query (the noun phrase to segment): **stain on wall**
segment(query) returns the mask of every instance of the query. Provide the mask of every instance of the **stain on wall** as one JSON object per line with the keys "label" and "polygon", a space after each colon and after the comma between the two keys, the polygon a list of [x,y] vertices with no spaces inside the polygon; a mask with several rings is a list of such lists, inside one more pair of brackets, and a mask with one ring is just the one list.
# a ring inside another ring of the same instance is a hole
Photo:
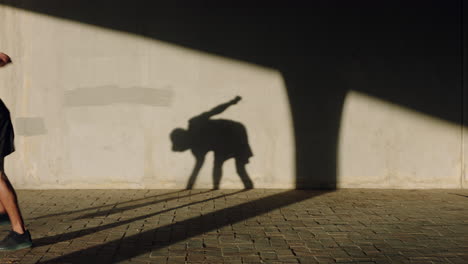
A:
{"label": "stain on wall", "polygon": [[121,88],[117,86],[110,85],[108,86],[94,87],[80,88],[65,92],[65,106],[71,107],[88,106],[100,106],[116,104],[133,104],[155,106],[170,106],[173,98],[173,92],[170,88],[157,89],[153,88],[137,87]]}
{"label": "stain on wall", "polygon": [[14,124],[15,134],[21,136],[34,136],[47,134],[47,130],[45,124],[44,119],[40,117],[17,117],[19,118],[15,118]]}

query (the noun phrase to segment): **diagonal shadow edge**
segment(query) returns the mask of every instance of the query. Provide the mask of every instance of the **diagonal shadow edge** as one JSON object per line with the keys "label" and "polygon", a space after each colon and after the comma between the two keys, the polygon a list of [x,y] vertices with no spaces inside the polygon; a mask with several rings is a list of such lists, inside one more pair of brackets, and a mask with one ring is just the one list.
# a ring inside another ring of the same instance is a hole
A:
{"label": "diagonal shadow edge", "polygon": [[123,207],[117,207],[117,205],[109,209],[101,210],[97,212],[93,212],[82,215],[75,218],[72,220],[77,220],[82,219],[98,217],[102,216],[106,216],[109,214],[122,212],[139,208],[144,207],[149,205],[153,205],[178,199],[192,197],[197,195],[206,194],[212,191],[213,190],[204,190],[204,191],[193,193],[189,193],[189,194],[166,198],[147,202],[139,204],[125,206]]}
{"label": "diagonal shadow edge", "polygon": [[[118,203],[114,203],[106,205],[97,206],[86,208],[69,211],[44,215],[32,218],[27,218],[25,219],[29,221],[32,220],[37,220],[45,218],[55,217],[56,216],[67,215],[93,210],[109,207],[113,208],[117,206],[134,202],[142,201],[168,195],[180,193],[186,191],[184,190],[176,190],[178,191],[173,191],[159,194],[147,197],[145,197],[133,200],[126,201]],[[194,194],[194,195],[199,193],[198,192]]]}
{"label": "diagonal shadow edge", "polygon": [[[162,35],[158,34],[156,37],[154,32],[146,32],[142,30],[141,25],[136,25],[128,22],[128,20],[122,20],[118,14],[114,14],[112,10],[122,10],[137,12],[135,5],[128,5],[124,2],[111,2],[115,4],[111,10],[105,2],[91,4],[84,1],[69,1],[65,7],[59,0],[44,0],[39,2],[32,0],[24,0],[20,1],[12,0],[0,0],[0,6],[5,6],[67,20],[122,32],[149,39],[163,41],[179,47],[208,53],[253,64],[282,70],[278,64],[268,59],[260,59],[255,56],[250,56],[243,54],[231,53],[223,49],[218,50],[211,47],[205,47],[199,43],[190,41],[189,38],[179,38],[173,35]],[[359,89],[358,91],[368,94],[430,116],[436,117],[466,127],[466,123],[460,122],[460,114],[456,114],[444,112],[443,108],[431,109],[418,104],[418,100],[405,100],[386,93],[381,94],[374,91],[363,89]],[[466,28],[463,27],[462,17],[467,15],[463,13],[462,1],[458,1],[458,9],[462,11],[452,14],[457,17],[457,22],[456,26],[460,28],[457,51],[457,68],[460,72],[457,76],[457,88],[459,88],[459,95],[462,96],[462,88],[460,84],[463,73],[463,34],[466,34]],[[191,3],[191,4],[181,1],[163,1],[159,3],[161,8],[180,10],[180,3],[189,8],[201,9],[211,7],[211,1],[207,1],[203,4]],[[106,11],[100,15],[104,17],[113,18],[108,20],[97,17],[87,16],[82,7],[92,8],[102,11]],[[283,4],[279,4],[271,2],[273,10],[280,10],[284,9]],[[301,8],[306,10],[307,4],[298,4],[297,8]],[[225,6],[220,4],[220,8],[233,7],[228,4]],[[431,8],[436,9],[437,5]],[[425,8],[429,10],[430,6]],[[136,15],[132,13],[127,15]]]}
{"label": "diagonal shadow edge", "polygon": [[119,221],[116,221],[112,223],[89,228],[51,236],[39,238],[34,240],[35,245],[42,246],[50,244],[51,242],[55,243],[77,238],[108,229],[117,227],[132,223],[136,221],[142,220],[161,214],[186,207],[219,199],[245,192],[248,190],[241,190],[230,193],[223,194],[200,201],[196,201],[188,203],[178,206],[164,209],[164,210],[128,219]]}
{"label": "diagonal shadow edge", "polygon": [[[325,42],[316,42],[322,38],[307,39],[308,26],[316,20],[307,18],[318,16],[308,9],[306,4],[289,9],[282,4],[254,8],[255,12],[249,17],[262,22],[255,24],[242,22],[234,17],[239,13],[228,5],[218,5],[211,1],[188,4],[182,1],[161,2],[147,1],[134,5],[127,1],[113,1],[110,9],[106,1],[99,2],[85,1],[69,1],[65,6],[60,0],[44,0],[39,2],[32,0],[0,0],[0,5],[103,28],[131,34],[140,37],[161,41],[180,47],[276,69],[282,72],[289,72],[285,76],[294,126],[295,145],[296,189],[320,188],[325,189],[335,189],[337,180],[337,148],[344,94],[351,90],[355,90],[413,110],[417,112],[451,122],[465,129],[467,125],[460,110],[466,106],[453,103],[451,99],[459,97],[464,93],[460,83],[462,64],[460,49],[463,45],[459,35],[467,30],[460,27],[460,18],[464,16],[458,10],[463,1],[456,1],[442,12],[439,5],[432,3],[418,7],[416,13],[398,13],[382,17],[394,21],[389,18],[426,17],[433,17],[436,22],[445,21],[451,26],[442,31],[455,28],[457,32],[453,37],[457,46],[450,45],[453,66],[447,71],[456,73],[443,76],[453,89],[437,86],[425,87],[432,82],[421,83],[430,72],[421,71],[419,77],[408,83],[408,87],[418,89],[394,89],[404,84],[396,80],[384,85],[385,89],[373,89],[375,86],[360,82],[349,85],[334,74],[337,71],[346,71],[349,61],[341,58],[348,57],[354,53],[352,46],[342,46],[338,49],[329,49],[329,41],[333,40],[334,35],[326,33],[320,35]],[[342,26],[354,21],[364,29],[366,18],[373,18],[375,12],[363,13],[356,17],[349,17],[340,20],[340,12],[336,13],[333,5],[319,4],[316,9],[330,15],[330,20],[319,20],[327,26],[333,21]],[[258,45],[239,47],[237,41],[220,41],[219,27],[232,30],[232,25],[244,27],[234,39],[248,39],[257,35]],[[323,99],[313,101],[317,106],[304,102],[305,98],[312,98],[307,91],[308,85],[326,94]],[[406,80],[409,75],[401,71],[397,73],[381,68],[386,74],[373,76],[374,78],[388,81],[388,77],[398,76],[397,80]],[[283,14],[279,17],[295,17],[287,24],[285,19],[275,20],[271,14]],[[359,51],[366,40],[357,38],[354,48]],[[323,121],[324,126],[318,133],[313,126]],[[294,88],[288,84],[299,80],[305,81]],[[423,65],[441,64],[447,62],[434,60]],[[308,115],[313,111],[324,113],[323,117],[315,113],[312,119]],[[262,39],[267,40],[277,44],[265,46]],[[310,178],[310,171],[318,169],[316,176]],[[269,31],[264,29],[277,27],[282,30]],[[444,100],[440,100],[440,94],[449,94]],[[281,56],[270,56],[277,53],[279,47]],[[126,13],[126,19],[122,19],[120,13]],[[322,32],[334,32],[332,27]],[[315,63],[309,63],[308,58],[314,58]],[[386,59],[401,58],[393,55]],[[396,66],[403,66],[398,62],[392,62]],[[449,20],[442,13],[454,18]],[[310,160],[321,166],[313,166]],[[449,92],[439,93],[442,88]],[[457,7],[457,11],[453,13],[453,6]],[[254,13],[262,9],[265,13]],[[335,80],[333,84],[326,84],[331,80]],[[422,101],[421,94],[427,94]],[[397,5],[396,1],[387,1]],[[422,42],[414,41],[413,45]],[[331,106],[324,102],[332,102]],[[204,20],[206,13],[209,18]],[[342,12],[348,12],[345,7]],[[318,81],[311,77],[322,79]]]}
{"label": "diagonal shadow edge", "polygon": [[[85,12],[76,12],[82,8],[78,1],[68,2],[66,6],[62,5],[56,0],[45,0],[41,4],[28,0],[18,2],[10,0],[0,0],[0,6],[4,5],[18,9],[85,24],[109,29],[127,33],[140,37],[166,42],[179,47],[224,57],[230,59],[261,66],[280,70],[284,75],[291,113],[295,147],[294,175],[296,189],[336,189],[337,176],[336,171],[336,163],[337,141],[339,130],[343,100],[345,92],[341,90],[335,94],[327,93],[328,99],[323,100],[318,107],[323,111],[328,111],[332,104],[335,108],[327,119],[326,125],[320,129],[321,142],[317,143],[314,137],[310,137],[314,132],[313,122],[305,120],[310,119],[308,108],[311,104],[306,99],[310,97],[297,82],[298,72],[296,68],[292,70],[287,67],[281,66],[276,62],[271,61],[270,56],[260,59],[256,56],[252,57],[236,53],[232,54],[223,50],[213,50],[197,45],[190,41],[182,42],[167,36],[156,36],[150,32],[142,32],[134,28],[132,23],[126,24],[127,20],[123,21],[111,19],[108,21],[86,17]],[[310,177],[310,160],[314,160],[320,167],[314,167],[316,172],[314,177]],[[289,58],[283,58],[281,63],[292,64],[298,63],[296,55]],[[106,7],[102,17],[114,18],[115,13]],[[167,2],[162,6],[178,10],[177,4]],[[102,5],[92,6],[97,10],[101,10]],[[303,76],[310,77],[310,74],[302,74],[301,81]],[[124,8],[118,5],[113,8]],[[330,104],[322,103],[326,101],[331,102]],[[55,5],[60,8],[50,8]],[[316,151],[310,151],[314,147]]]}
{"label": "diagonal shadow edge", "polygon": [[[132,250],[119,251],[118,255],[113,256],[112,259],[106,259],[99,263],[113,263],[130,259],[139,255],[144,254],[156,249],[162,248],[195,236],[218,229],[219,228],[245,220],[299,202],[328,193],[330,191],[308,191],[292,190],[272,195],[252,201],[247,202],[200,216],[164,226],[141,233],[88,248],[45,261],[40,263],[56,263],[60,262],[73,263],[86,263],[92,260],[97,260],[101,257],[108,258],[112,257],[105,255],[100,256],[96,256],[95,252],[102,248],[115,248],[118,250],[120,244],[144,238],[153,238],[155,233],[159,230],[167,229],[175,226],[194,227],[200,227],[187,233],[182,236],[174,238],[170,241],[165,241],[152,246],[148,248],[142,247],[136,247]],[[221,218],[226,222],[216,222],[212,220]],[[257,206],[252,209],[252,205]]]}

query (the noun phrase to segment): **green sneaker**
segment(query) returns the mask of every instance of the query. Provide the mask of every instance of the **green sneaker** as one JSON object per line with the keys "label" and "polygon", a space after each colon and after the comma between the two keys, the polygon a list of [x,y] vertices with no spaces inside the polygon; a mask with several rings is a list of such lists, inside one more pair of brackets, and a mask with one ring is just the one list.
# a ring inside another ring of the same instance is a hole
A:
{"label": "green sneaker", "polygon": [[0,226],[10,225],[11,223],[8,215],[6,214],[0,214]]}
{"label": "green sneaker", "polygon": [[26,230],[24,234],[19,234],[13,231],[10,231],[8,235],[0,242],[0,251],[4,251],[17,250],[32,247],[32,242],[30,234],[28,230]]}

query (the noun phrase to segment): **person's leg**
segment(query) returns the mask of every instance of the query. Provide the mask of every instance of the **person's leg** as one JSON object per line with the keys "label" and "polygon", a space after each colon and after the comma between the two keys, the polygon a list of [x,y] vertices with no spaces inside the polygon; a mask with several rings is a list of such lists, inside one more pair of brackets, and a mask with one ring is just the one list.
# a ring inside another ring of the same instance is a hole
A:
{"label": "person's leg", "polygon": [[0,201],[0,226],[6,226],[6,225],[10,226],[11,224],[10,220],[7,213],[6,212],[5,208],[3,206]]}
{"label": "person's leg", "polygon": [[8,178],[4,171],[4,159],[0,157],[0,202],[4,210],[8,215],[10,219],[12,226],[12,230],[19,234],[23,234],[25,231],[24,223],[21,214],[20,210],[18,206],[17,197],[13,187],[8,179]]}
{"label": "person's leg", "polygon": [[24,223],[18,206],[17,197],[13,187],[7,177],[4,171],[4,159],[0,157],[0,202],[8,215],[10,219],[13,230],[0,242],[0,251],[4,251],[15,250],[32,247],[32,242],[31,237],[29,231],[25,230]]}
{"label": "person's leg", "polygon": [[0,200],[0,216],[2,214],[6,214],[6,211],[4,207],[1,202]]}

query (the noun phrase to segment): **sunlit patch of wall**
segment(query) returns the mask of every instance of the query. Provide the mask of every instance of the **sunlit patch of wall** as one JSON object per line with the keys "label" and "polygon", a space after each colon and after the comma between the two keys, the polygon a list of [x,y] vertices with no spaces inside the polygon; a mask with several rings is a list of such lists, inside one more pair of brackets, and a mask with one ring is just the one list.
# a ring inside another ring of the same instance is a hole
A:
{"label": "sunlit patch of wall", "polygon": [[[284,80],[279,71],[233,60],[134,35],[69,21],[0,5],[0,50],[12,56],[14,63],[0,71],[0,96],[11,111],[13,122],[22,128],[16,139],[17,151],[7,158],[7,169],[15,185],[20,188],[184,188],[193,167],[195,158],[189,152],[179,153],[171,151],[170,132],[177,127],[186,128],[190,118],[239,95],[243,100],[215,118],[230,119],[242,123],[247,129],[250,144],[254,155],[247,166],[247,170],[257,188],[294,188],[294,143],[292,122]],[[240,188],[244,186],[236,173],[233,160],[228,160],[223,169],[222,188]],[[196,183],[195,188],[212,188],[213,157],[209,154]]]}
{"label": "sunlit patch of wall", "polygon": [[461,73],[462,81],[462,85],[463,115],[462,113],[463,119],[462,121],[463,125],[463,133],[462,138],[463,144],[462,148],[463,166],[462,188],[468,188],[468,96],[468,73],[467,69],[468,65],[468,45],[467,47],[468,39],[468,22],[466,18],[468,17],[468,5],[462,1],[461,4],[461,17],[462,15],[461,24],[461,38],[462,62]]}
{"label": "sunlit patch of wall", "polygon": [[[468,137],[468,129],[465,125],[463,128],[462,143],[463,141],[462,152],[462,160],[463,162],[462,167],[463,165],[462,170],[461,187],[464,188],[468,188],[468,159],[467,155],[468,151],[468,141],[467,143]],[[465,113],[467,113],[466,109],[466,102],[468,101],[465,97]],[[467,124],[465,120],[465,124]]]}
{"label": "sunlit patch of wall", "polygon": [[361,188],[458,188],[462,187],[462,126],[405,108],[366,94],[354,91],[350,91],[347,95],[344,103],[339,141],[338,160],[338,187],[352,188],[356,187]]}

